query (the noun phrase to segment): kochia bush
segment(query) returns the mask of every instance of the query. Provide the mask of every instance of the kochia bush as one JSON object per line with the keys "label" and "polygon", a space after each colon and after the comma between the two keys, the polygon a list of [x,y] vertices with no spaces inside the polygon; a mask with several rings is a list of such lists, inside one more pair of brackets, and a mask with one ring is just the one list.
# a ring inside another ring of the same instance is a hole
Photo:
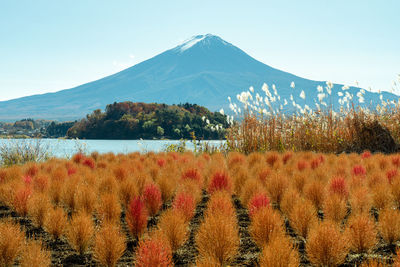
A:
{"label": "kochia bush", "polygon": [[129,207],[127,211],[126,218],[129,229],[134,238],[138,238],[145,230],[147,226],[147,221],[148,215],[145,204],[139,197],[134,197],[131,201],[129,205]]}
{"label": "kochia bush", "polygon": [[150,216],[154,216],[159,210],[162,204],[162,199],[161,192],[159,188],[159,187],[152,183],[145,185],[145,186],[143,190],[143,198],[147,208]]}
{"label": "kochia bush", "polygon": [[208,192],[212,194],[213,193],[217,191],[224,191],[231,192],[231,181],[229,176],[226,172],[222,171],[217,171],[212,175],[210,183],[208,187]]}

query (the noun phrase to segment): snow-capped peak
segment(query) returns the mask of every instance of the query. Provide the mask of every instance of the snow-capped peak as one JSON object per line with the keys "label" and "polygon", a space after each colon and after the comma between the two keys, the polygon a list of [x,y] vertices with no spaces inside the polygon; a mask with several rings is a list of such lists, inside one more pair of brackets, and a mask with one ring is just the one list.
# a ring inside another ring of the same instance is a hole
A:
{"label": "snow-capped peak", "polygon": [[188,49],[196,44],[206,38],[206,35],[199,35],[194,37],[193,37],[187,41],[183,43],[180,47],[180,51],[182,52]]}
{"label": "snow-capped peak", "polygon": [[212,40],[217,40],[225,45],[229,44],[217,36],[211,34],[207,34],[205,35],[200,35],[194,36],[191,38],[185,41],[174,49],[178,50],[179,52],[183,52],[194,46],[198,43],[202,41],[205,43],[210,44]]}

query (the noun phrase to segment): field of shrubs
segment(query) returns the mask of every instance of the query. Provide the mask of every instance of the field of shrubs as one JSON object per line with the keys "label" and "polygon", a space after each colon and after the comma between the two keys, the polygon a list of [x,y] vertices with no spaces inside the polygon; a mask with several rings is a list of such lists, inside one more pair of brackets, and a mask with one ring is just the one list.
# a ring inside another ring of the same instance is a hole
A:
{"label": "field of shrubs", "polygon": [[74,155],[71,160],[51,159],[43,163],[29,163],[0,169],[0,266],[45,266],[223,266],[400,266],[400,257],[396,250],[400,240],[400,154],[385,155],[366,152],[359,154],[327,154],[308,152],[275,152],[243,154],[235,152],[196,155],[190,152],[147,153]]}

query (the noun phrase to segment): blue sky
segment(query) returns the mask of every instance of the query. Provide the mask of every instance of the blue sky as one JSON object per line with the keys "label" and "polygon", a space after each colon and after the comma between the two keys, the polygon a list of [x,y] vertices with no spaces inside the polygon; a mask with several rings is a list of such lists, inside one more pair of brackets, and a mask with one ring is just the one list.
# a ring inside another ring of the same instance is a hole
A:
{"label": "blue sky", "polygon": [[237,46],[255,58],[273,67],[307,78],[354,85],[357,80],[360,86],[390,91],[392,83],[400,72],[400,0],[371,1],[341,0],[266,1],[204,0],[200,1],[176,0],[161,1],[107,0],[1,0],[0,5],[0,100],[47,92],[52,92],[73,87],[111,74],[142,61],[175,46],[194,35],[212,33]]}

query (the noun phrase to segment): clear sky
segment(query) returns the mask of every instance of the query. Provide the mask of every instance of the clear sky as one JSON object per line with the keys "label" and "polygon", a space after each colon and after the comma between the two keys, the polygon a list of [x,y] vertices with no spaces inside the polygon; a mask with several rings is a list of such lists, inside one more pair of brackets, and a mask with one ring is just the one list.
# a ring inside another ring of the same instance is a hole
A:
{"label": "clear sky", "polygon": [[353,85],[358,81],[360,86],[389,91],[393,82],[400,73],[400,0],[317,0],[267,1],[203,0],[199,1],[181,0],[138,1],[133,0],[0,0],[0,100],[66,89],[107,76],[151,57],[175,46],[194,35],[212,33],[237,46],[255,58],[271,66],[309,79],[324,80]]}

